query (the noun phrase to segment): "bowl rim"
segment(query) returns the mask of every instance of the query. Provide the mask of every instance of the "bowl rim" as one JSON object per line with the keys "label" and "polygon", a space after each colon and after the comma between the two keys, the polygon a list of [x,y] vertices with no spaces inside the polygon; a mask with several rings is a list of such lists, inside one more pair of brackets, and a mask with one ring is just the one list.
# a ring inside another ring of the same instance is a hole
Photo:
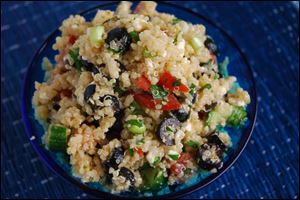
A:
{"label": "bowl rim", "polygon": [[[239,157],[247,145],[253,131],[257,115],[257,109],[258,105],[257,100],[257,93],[255,80],[253,75],[253,71],[244,53],[232,37],[223,29],[211,20],[200,14],[186,7],[168,2],[158,2],[161,4],[189,12],[198,17],[201,18],[209,24],[220,31],[238,51],[240,54],[242,59],[250,72],[250,81],[253,85],[253,95],[251,100],[254,106],[252,107],[253,112],[249,119],[250,123],[249,128],[243,134],[235,151],[229,158],[221,169],[216,173],[210,175],[202,181],[181,190],[162,195],[147,197],[144,196],[140,197],[129,197],[93,189],[71,176],[56,163],[50,156],[43,147],[40,146],[36,140],[31,139],[34,135],[30,124],[27,112],[26,88],[30,74],[29,73],[33,67],[36,60],[49,42],[59,31],[58,27],[47,37],[39,48],[35,52],[29,62],[25,75],[22,91],[21,107],[22,117],[27,135],[32,146],[44,163],[56,174],[62,177],[70,183],[74,184],[85,192],[97,197],[112,198],[144,198],[148,199],[159,198],[176,198],[184,196],[203,188],[214,181],[227,171],[236,161]],[[79,15],[83,15],[99,8],[118,4],[116,1],[97,5],[78,13]]]}

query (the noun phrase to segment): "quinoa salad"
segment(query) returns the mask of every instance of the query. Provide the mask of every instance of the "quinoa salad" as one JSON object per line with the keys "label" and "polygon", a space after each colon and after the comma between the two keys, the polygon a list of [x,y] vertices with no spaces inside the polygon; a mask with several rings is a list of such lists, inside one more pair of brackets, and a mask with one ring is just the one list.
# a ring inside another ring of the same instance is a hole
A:
{"label": "quinoa salad", "polygon": [[121,2],[115,11],[105,10],[98,10],[91,22],[79,15],[71,16],[60,25],[61,36],[57,37],[53,49],[59,51],[55,57],[55,63],[51,63],[48,58],[44,58],[45,82],[35,83],[35,92],[32,100],[36,117],[45,128],[43,140],[46,149],[52,152],[63,153],[68,156],[73,175],[80,178],[83,183],[99,183],[113,193],[129,192],[133,191],[153,193],[171,185],[184,183],[200,171],[214,173],[222,168],[225,155],[232,146],[231,138],[223,127],[240,128],[247,119],[246,107],[250,102],[250,95],[239,86],[236,77],[229,75],[227,69],[229,57],[219,62],[216,56],[219,52],[214,40],[207,34],[204,26],[200,24],[192,24],[173,15],[156,11],[157,2],[140,2],[132,12],[130,2]]}

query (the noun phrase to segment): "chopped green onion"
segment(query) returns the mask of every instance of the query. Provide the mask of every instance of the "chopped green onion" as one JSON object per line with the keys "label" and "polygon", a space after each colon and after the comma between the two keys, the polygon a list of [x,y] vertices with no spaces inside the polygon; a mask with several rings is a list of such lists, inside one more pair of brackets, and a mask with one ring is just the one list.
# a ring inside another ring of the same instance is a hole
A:
{"label": "chopped green onion", "polygon": [[242,107],[237,107],[236,105],[233,109],[232,113],[231,114],[228,118],[227,121],[228,125],[230,125],[234,127],[238,127],[244,123],[247,119],[247,114],[246,110]]}
{"label": "chopped green onion", "polygon": [[167,126],[166,129],[168,132],[173,132],[173,129],[171,127]]}
{"label": "chopped green onion", "polygon": [[178,80],[174,82],[173,85],[175,87],[180,86],[181,85],[180,80],[179,82]]}
{"label": "chopped green onion", "polygon": [[192,169],[190,168],[188,168],[184,170],[184,173],[185,175],[191,173]]}
{"label": "chopped green onion", "polygon": [[173,150],[169,150],[168,155],[172,160],[178,160],[180,155],[179,154],[179,153]]}
{"label": "chopped green onion", "polygon": [[202,47],[203,46],[203,42],[197,37],[193,37],[190,42],[191,44],[191,45],[195,51],[196,51]]}
{"label": "chopped green onion", "polygon": [[195,141],[192,140],[188,140],[190,141],[186,142],[186,146],[187,145],[193,148],[197,148],[199,145],[199,143]]}
{"label": "chopped green onion", "polygon": [[146,131],[146,127],[143,121],[144,120],[133,119],[131,120],[129,120],[125,122],[125,126],[131,133],[135,134],[139,135],[137,134],[142,134]]}
{"label": "chopped green onion", "polygon": [[183,20],[176,18],[174,18],[173,20],[172,18],[171,24],[174,25],[180,22],[181,21]]}
{"label": "chopped green onion", "polygon": [[166,91],[161,87],[156,85],[152,85],[150,88],[152,95],[154,99],[162,99],[168,95],[168,92]]}
{"label": "chopped green onion", "polygon": [[211,89],[212,85],[211,87],[211,84],[206,84],[201,88],[204,89]]}
{"label": "chopped green onion", "polygon": [[73,65],[77,70],[81,71],[83,67],[83,65],[80,60],[79,57],[79,48],[75,48],[75,49],[72,50],[71,48],[69,51],[69,55],[72,60],[74,64]]}
{"label": "chopped green onion", "polygon": [[188,92],[193,95],[194,94],[195,94],[197,90],[196,89],[196,85],[192,83],[190,87],[189,88],[190,91]]}
{"label": "chopped green onion", "polygon": [[134,150],[131,148],[129,148],[128,151],[130,156],[133,156],[134,154]]}
{"label": "chopped green onion", "polygon": [[153,165],[157,165],[159,163],[161,158],[158,156],[157,155],[154,159]]}
{"label": "chopped green onion", "polygon": [[134,101],[130,104],[130,108],[134,111],[132,111],[132,114],[137,115],[141,115],[145,114],[145,112],[139,104],[135,101]]}
{"label": "chopped green onion", "polygon": [[169,154],[168,156],[173,160],[178,160],[179,158],[179,154]]}
{"label": "chopped green onion", "polygon": [[220,74],[224,77],[226,77],[224,78],[228,77],[228,71],[227,67],[229,63],[229,58],[227,57],[225,57],[224,61],[218,65],[218,69]]}
{"label": "chopped green onion", "polygon": [[88,35],[90,42],[93,46],[98,46],[102,44],[103,42],[103,36],[102,38],[104,31],[104,27],[102,26],[95,26],[97,27],[92,27],[88,29]]}
{"label": "chopped green onion", "polygon": [[136,145],[140,145],[144,143],[144,138],[142,138],[136,141]]}
{"label": "chopped green onion", "polygon": [[139,34],[137,31],[131,31],[129,34],[134,42],[136,42],[140,41]]}

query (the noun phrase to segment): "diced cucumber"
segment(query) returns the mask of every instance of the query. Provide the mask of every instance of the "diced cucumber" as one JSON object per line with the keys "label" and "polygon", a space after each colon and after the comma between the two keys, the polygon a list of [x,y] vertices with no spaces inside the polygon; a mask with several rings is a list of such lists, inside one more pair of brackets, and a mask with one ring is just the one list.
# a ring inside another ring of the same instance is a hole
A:
{"label": "diced cucumber", "polygon": [[145,190],[157,190],[161,188],[166,184],[166,180],[164,176],[163,175],[163,170],[157,167],[154,168],[152,167],[148,164],[149,165],[145,165],[140,169],[140,173],[143,180],[143,184],[142,189]]}
{"label": "diced cucumber", "polygon": [[191,41],[190,42],[191,45],[195,51],[196,51],[202,47],[203,45],[202,41],[197,37],[192,37]]}
{"label": "diced cucumber", "polygon": [[235,106],[234,105],[233,110],[231,114],[228,118],[227,120],[227,124],[234,127],[238,127],[244,123],[247,119],[247,114],[246,110],[242,107]]}
{"label": "diced cucumber", "polygon": [[102,26],[94,26],[96,27],[92,27],[87,30],[89,30],[88,32],[88,36],[90,41],[93,46],[98,46],[102,44],[103,42],[103,36],[102,38],[104,31],[104,27]]}
{"label": "diced cucumber", "polygon": [[67,128],[63,127],[63,126],[51,124],[49,127],[48,132],[46,138],[46,144],[50,151],[59,151],[64,152],[66,151],[67,141]]}
{"label": "diced cucumber", "polygon": [[218,65],[218,69],[220,74],[224,77],[226,77],[224,78],[228,77],[228,71],[227,67],[229,63],[229,58],[227,57],[225,57],[224,61]]}
{"label": "diced cucumber", "polygon": [[212,126],[214,127],[219,124],[220,120],[221,122],[223,118],[223,116],[221,116],[218,112],[214,111],[212,111],[208,113],[208,116],[206,120],[206,125],[208,126]]}
{"label": "diced cucumber", "polygon": [[146,127],[143,121],[144,120],[135,119],[131,119],[133,120],[129,120],[125,122],[125,127],[132,133],[136,135],[141,134],[142,134],[146,131]]}

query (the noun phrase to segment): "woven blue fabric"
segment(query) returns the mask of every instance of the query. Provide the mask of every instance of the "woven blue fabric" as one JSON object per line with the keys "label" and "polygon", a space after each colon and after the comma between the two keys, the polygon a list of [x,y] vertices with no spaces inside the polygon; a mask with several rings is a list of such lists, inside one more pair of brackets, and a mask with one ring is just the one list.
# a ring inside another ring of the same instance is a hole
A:
{"label": "woven blue fabric", "polygon": [[[177,3],[205,15],[220,26],[233,37],[240,46],[248,58],[253,69],[258,91],[258,116],[254,131],[249,143],[236,163],[221,177],[206,187],[183,198],[298,198],[299,194],[299,111],[299,105],[298,101],[299,93],[299,12],[294,4],[287,2],[223,2],[186,2]],[[30,59],[36,50],[50,33],[60,24],[62,20],[70,15],[102,3],[104,2],[1,2],[1,198],[93,198],[56,175],[40,160],[27,139],[21,118],[20,105],[21,87],[25,72]]]}

